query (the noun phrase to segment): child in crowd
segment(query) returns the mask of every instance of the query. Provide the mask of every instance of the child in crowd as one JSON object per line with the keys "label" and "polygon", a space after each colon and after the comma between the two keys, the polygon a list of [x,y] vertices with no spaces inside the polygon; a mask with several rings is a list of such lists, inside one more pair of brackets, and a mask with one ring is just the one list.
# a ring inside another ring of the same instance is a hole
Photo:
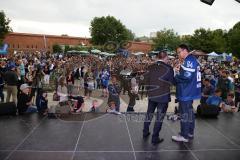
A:
{"label": "child in crowd", "polygon": [[114,101],[110,101],[109,104],[109,105],[106,111],[108,113],[117,114],[115,115],[119,115],[122,113],[117,111],[116,110],[116,103]]}
{"label": "child in crowd", "polygon": [[209,99],[206,100],[206,104],[209,106],[216,106],[220,107],[222,102],[221,93],[222,95],[221,90],[217,89],[216,88],[214,95],[207,98]]}
{"label": "child in crowd", "polygon": [[73,112],[77,112],[75,113],[81,112],[84,106],[84,99],[83,98],[85,97],[79,96],[69,96],[70,101],[71,100],[74,100],[74,104],[72,109],[71,107],[71,111]]}
{"label": "child in crowd", "polygon": [[32,106],[33,105],[32,102],[32,97],[30,95],[30,86],[29,86],[26,84],[22,84],[20,87],[20,94],[18,95],[18,99],[17,104],[18,112],[19,114],[30,113],[37,112],[37,108]]}
{"label": "child in crowd", "polygon": [[37,98],[36,101],[37,109],[40,114],[47,115],[48,109],[48,105],[47,92],[44,91],[41,93],[40,94]]}
{"label": "child in crowd", "polygon": [[97,100],[93,100],[92,102],[92,106],[89,112],[99,112],[98,100],[97,102]]}
{"label": "child in crowd", "polygon": [[227,98],[224,102],[221,107],[224,113],[225,112],[232,112],[232,113],[237,111],[237,109],[235,105],[234,98],[234,94],[232,93],[228,93]]}

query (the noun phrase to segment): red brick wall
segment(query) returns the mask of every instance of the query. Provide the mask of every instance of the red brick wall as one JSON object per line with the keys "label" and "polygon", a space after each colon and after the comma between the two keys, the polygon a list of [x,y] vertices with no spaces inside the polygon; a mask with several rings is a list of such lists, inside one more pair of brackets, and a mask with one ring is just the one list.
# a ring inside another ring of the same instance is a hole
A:
{"label": "red brick wall", "polygon": [[[37,51],[48,51],[52,52],[52,47],[54,44],[65,45],[77,45],[81,44],[90,45],[90,40],[89,38],[75,37],[65,36],[45,35],[46,43],[46,47],[45,49],[44,35],[42,34],[38,34],[18,33],[10,33],[5,37],[4,42],[8,44],[9,44],[9,50],[8,48],[9,53],[13,53],[15,49],[15,51],[22,51],[31,53]],[[142,52],[147,53],[152,50],[151,49],[151,44],[144,42],[130,42],[131,44],[130,48],[127,49],[131,52]]]}
{"label": "red brick wall", "polygon": [[[45,39],[44,36],[44,35],[39,34],[35,34],[15,33],[11,33],[7,35],[4,40],[4,43],[7,43],[9,46],[9,53],[13,53],[14,50],[19,51],[33,52],[38,51],[48,51],[52,52],[52,47],[54,44],[65,45],[78,45],[84,43],[85,45],[89,45],[89,38],[63,36],[45,35]],[[46,49],[45,46],[45,40],[46,42]]]}
{"label": "red brick wall", "polygon": [[129,52],[135,52],[133,53],[138,52],[142,52],[146,54],[150,52],[152,49],[152,45],[150,43],[142,42],[131,42],[131,46],[132,47],[128,48]]}

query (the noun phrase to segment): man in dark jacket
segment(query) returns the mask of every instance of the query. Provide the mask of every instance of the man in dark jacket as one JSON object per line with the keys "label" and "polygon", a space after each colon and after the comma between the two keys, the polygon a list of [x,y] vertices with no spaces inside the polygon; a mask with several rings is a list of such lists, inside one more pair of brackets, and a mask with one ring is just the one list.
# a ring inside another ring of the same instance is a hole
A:
{"label": "man in dark jacket", "polygon": [[6,103],[7,102],[11,101],[10,100],[11,95],[12,96],[12,100],[17,104],[17,92],[18,76],[15,70],[16,68],[17,67],[13,64],[9,66],[9,68],[10,70],[5,73],[4,79],[7,85],[6,87],[7,91]]}
{"label": "man in dark jacket", "polygon": [[144,124],[143,134],[143,138],[147,138],[150,135],[149,128],[155,110],[157,107],[157,115],[156,120],[154,126],[152,137],[152,144],[156,145],[157,144],[162,142],[164,140],[161,138],[159,138],[159,133],[161,129],[163,120],[166,113],[168,107],[168,103],[171,101],[170,92],[170,86],[175,83],[174,82],[174,75],[173,68],[169,65],[167,64],[168,60],[168,56],[166,52],[165,51],[161,51],[158,55],[159,60],[148,68],[148,70],[144,77],[144,78],[146,82],[148,95],[148,106],[146,118]]}

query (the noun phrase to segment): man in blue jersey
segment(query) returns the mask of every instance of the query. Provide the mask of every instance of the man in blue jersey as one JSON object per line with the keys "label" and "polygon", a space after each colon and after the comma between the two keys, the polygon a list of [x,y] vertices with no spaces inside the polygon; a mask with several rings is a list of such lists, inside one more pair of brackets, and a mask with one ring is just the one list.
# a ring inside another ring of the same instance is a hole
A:
{"label": "man in blue jersey", "polygon": [[175,76],[176,86],[176,97],[179,103],[179,111],[181,116],[181,120],[180,124],[181,128],[180,134],[176,136],[172,136],[173,141],[185,142],[189,142],[189,139],[193,138],[195,125],[195,120],[192,103],[193,105],[193,100],[202,98],[201,97],[201,78],[200,65],[196,58],[196,57],[189,53],[189,49],[187,45],[183,44],[182,44],[178,46],[177,51],[179,59],[183,62],[179,68],[178,72]]}

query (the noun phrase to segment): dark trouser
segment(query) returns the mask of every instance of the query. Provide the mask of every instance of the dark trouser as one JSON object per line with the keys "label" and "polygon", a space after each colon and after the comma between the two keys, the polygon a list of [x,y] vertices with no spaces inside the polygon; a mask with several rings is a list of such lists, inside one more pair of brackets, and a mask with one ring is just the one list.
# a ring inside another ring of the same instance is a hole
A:
{"label": "dark trouser", "polygon": [[195,122],[195,116],[193,110],[193,105],[192,107],[193,102],[192,100],[190,101],[179,101],[179,110],[181,118],[180,124],[181,128],[181,130],[180,135],[187,139],[189,138],[188,136],[189,134],[193,135],[194,134]]}
{"label": "dark trouser", "polygon": [[0,87],[0,94],[1,102],[4,102],[4,98],[3,87]]}
{"label": "dark trouser", "polygon": [[154,126],[152,137],[152,141],[156,141],[158,139],[160,130],[161,130],[164,117],[166,113],[168,107],[168,103],[164,103],[156,102],[149,100],[148,102],[148,106],[147,113],[144,124],[143,135],[147,135],[149,132],[149,127],[151,123],[155,109],[157,108],[157,115],[156,120]]}

